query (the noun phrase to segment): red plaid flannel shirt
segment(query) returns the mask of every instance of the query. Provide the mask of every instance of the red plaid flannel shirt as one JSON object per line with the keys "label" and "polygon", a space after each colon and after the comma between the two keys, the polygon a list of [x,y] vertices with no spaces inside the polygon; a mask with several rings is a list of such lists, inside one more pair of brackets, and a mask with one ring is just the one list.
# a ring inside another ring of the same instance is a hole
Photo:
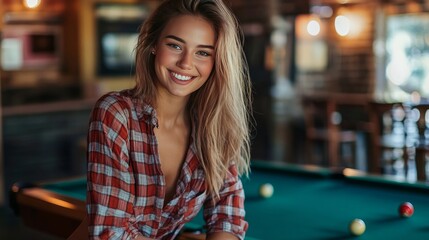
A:
{"label": "red plaid flannel shirt", "polygon": [[126,90],[119,92],[113,92],[105,95],[98,100],[91,115],[88,137],[88,167],[87,208],[89,220],[89,228],[91,239],[134,239],[138,234],[155,239],[174,239],[179,233],[183,226],[195,216],[203,206],[208,233],[222,231],[233,233],[242,240],[248,225],[244,218],[244,194],[241,182],[233,166],[220,192],[221,198],[215,203],[206,192],[205,175],[198,160],[194,143],[190,144],[178,183],[175,195],[169,203],[164,204],[165,186],[165,179],[161,171],[156,138],[153,130],[157,125],[156,112],[152,107],[131,96],[131,90]]}

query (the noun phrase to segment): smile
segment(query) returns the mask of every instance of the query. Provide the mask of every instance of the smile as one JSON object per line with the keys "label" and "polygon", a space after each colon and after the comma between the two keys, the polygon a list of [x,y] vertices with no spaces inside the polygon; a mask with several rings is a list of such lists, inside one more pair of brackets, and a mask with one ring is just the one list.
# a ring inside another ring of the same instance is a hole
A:
{"label": "smile", "polygon": [[179,74],[174,72],[171,72],[171,75],[175,78],[181,81],[187,81],[193,78],[191,77],[193,76],[188,76]]}

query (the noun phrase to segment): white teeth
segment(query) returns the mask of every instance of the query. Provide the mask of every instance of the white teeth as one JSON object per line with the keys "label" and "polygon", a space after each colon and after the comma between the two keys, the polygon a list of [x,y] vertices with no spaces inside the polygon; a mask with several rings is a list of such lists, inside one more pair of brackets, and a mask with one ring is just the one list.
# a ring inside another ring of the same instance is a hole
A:
{"label": "white teeth", "polygon": [[173,72],[172,75],[176,78],[183,81],[186,81],[191,79],[191,76],[186,76],[178,74]]}

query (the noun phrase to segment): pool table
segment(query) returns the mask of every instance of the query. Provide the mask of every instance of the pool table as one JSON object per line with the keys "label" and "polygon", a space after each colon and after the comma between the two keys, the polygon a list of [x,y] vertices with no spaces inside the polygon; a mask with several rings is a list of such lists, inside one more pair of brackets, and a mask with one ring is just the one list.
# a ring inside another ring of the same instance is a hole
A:
{"label": "pool table", "polygon": [[[361,239],[429,239],[429,185],[423,182],[409,183],[378,176],[367,175],[351,169],[329,169],[310,166],[290,165],[265,161],[253,161],[251,173],[248,178],[243,177],[243,182],[246,194],[246,216],[249,226],[246,239],[348,239],[354,237],[349,233],[348,226],[351,220],[359,218],[365,221],[366,229]],[[86,185],[85,178],[79,178],[22,187],[17,184],[12,187],[11,205],[28,226],[66,238],[76,227],[85,215],[85,209],[84,202]],[[405,201],[411,202],[414,206],[416,212],[409,218],[403,218],[398,215],[398,206]],[[271,183],[274,187],[274,195],[270,198],[264,199],[259,196],[259,186],[264,183]],[[202,230],[203,221],[200,213],[193,221],[186,226],[186,230]]]}

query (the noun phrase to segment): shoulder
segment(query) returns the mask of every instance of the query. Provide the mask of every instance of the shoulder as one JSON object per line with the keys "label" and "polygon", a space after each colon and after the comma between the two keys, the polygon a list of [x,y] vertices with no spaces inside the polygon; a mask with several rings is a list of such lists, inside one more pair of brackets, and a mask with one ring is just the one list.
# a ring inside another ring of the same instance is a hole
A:
{"label": "shoulder", "polygon": [[127,89],[123,91],[110,92],[101,96],[97,101],[93,109],[92,116],[93,119],[104,119],[112,117],[120,121],[125,121],[131,115],[134,110],[135,112],[134,100],[131,94]]}
{"label": "shoulder", "polygon": [[131,94],[126,90],[122,91],[120,91],[110,92],[103,95],[98,99],[95,105],[95,108],[99,108],[107,110],[112,110],[116,109],[117,110],[129,108],[132,105],[133,101]]}

